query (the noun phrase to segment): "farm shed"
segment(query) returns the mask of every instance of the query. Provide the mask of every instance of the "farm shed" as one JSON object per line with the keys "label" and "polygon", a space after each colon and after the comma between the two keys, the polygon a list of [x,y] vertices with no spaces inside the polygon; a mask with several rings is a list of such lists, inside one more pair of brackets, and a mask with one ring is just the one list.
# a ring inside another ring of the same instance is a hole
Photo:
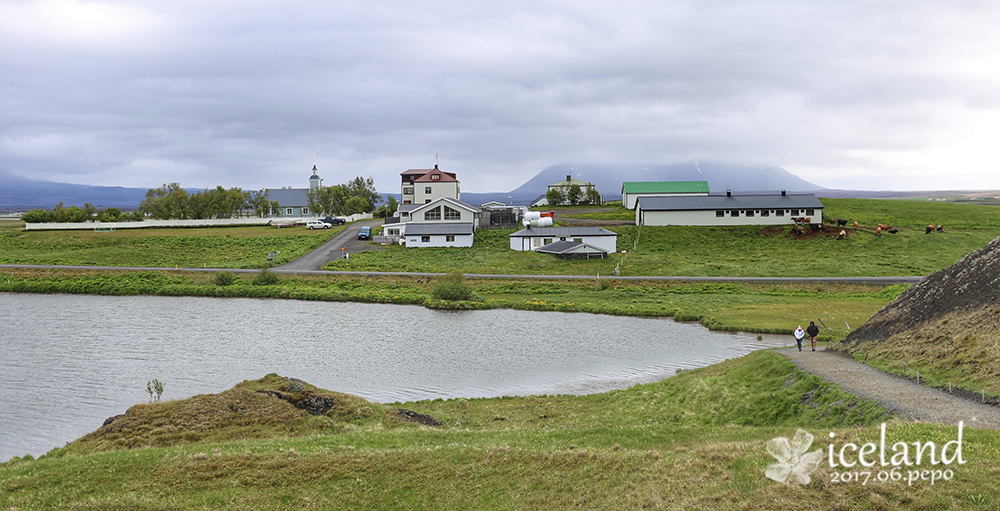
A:
{"label": "farm shed", "polygon": [[636,225],[659,226],[673,225],[696,226],[780,225],[795,224],[794,218],[809,217],[809,223],[818,224],[823,222],[823,205],[814,194],[789,194],[783,191],[775,194],[737,194],[729,192],[725,194],[702,196],[642,197],[638,199],[636,209]]}
{"label": "farm shed", "polygon": [[474,226],[472,222],[432,223],[411,223],[404,225],[403,230],[406,246],[423,248],[428,247],[471,247],[473,243]]}
{"label": "farm shed", "polygon": [[600,227],[580,226],[576,227],[529,227],[516,232],[509,235],[511,249],[519,251],[534,250],[557,241],[565,241],[585,243],[610,253],[617,251],[617,233]]}
{"label": "farm shed", "polygon": [[624,182],[622,186],[623,207],[634,211],[638,197],[694,196],[709,196],[709,186],[707,181],[673,181],[671,182]]}
{"label": "farm shed", "polygon": [[562,259],[587,259],[598,258],[603,259],[607,257],[607,251],[589,244],[581,242],[569,241],[556,241],[538,248],[534,252],[552,254]]}

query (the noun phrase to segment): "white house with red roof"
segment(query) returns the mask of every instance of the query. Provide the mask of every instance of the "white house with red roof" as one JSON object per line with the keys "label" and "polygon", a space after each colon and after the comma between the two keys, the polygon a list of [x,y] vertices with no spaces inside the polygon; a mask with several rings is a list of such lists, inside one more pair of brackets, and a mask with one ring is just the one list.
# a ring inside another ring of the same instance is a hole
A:
{"label": "white house with red roof", "polygon": [[441,171],[436,163],[433,169],[409,169],[401,174],[401,204],[425,204],[439,198],[445,197],[460,200],[460,183],[457,179],[455,173]]}

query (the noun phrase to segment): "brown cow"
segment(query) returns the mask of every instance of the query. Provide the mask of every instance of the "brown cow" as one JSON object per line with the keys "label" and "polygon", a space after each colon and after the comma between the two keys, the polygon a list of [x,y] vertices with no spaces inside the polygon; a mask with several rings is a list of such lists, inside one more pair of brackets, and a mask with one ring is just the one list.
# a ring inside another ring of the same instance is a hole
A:
{"label": "brown cow", "polygon": [[840,231],[836,239],[839,240],[846,238],[847,234],[845,230],[840,230]]}
{"label": "brown cow", "polygon": [[885,224],[878,224],[878,227],[882,229],[883,230],[888,230],[893,228],[889,225]]}
{"label": "brown cow", "polygon": [[854,221],[853,226],[854,230],[856,231],[858,229],[859,225],[857,221]]}
{"label": "brown cow", "polygon": [[935,225],[931,224],[926,227],[925,234],[929,234],[933,231],[935,230]]}
{"label": "brown cow", "polygon": [[880,236],[882,232],[882,227],[883,226],[879,225],[876,230],[876,236]]}

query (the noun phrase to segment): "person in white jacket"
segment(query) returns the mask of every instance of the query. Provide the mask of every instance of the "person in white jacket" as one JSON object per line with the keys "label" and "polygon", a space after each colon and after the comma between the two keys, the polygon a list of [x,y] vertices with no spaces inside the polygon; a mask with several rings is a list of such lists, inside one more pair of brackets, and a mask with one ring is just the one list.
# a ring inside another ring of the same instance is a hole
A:
{"label": "person in white jacket", "polygon": [[802,341],[806,333],[800,324],[794,332],[794,336],[795,336],[799,351],[803,350],[802,349]]}

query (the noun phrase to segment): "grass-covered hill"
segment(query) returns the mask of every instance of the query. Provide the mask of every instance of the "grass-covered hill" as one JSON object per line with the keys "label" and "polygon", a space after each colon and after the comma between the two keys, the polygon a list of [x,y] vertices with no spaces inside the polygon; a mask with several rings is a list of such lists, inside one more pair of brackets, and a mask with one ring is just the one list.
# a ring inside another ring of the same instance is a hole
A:
{"label": "grass-covered hill", "polygon": [[897,372],[905,361],[906,368],[941,382],[953,382],[969,388],[983,389],[995,394],[1000,392],[1000,304],[1000,237],[980,249],[972,252],[953,265],[929,275],[918,284],[912,286],[849,335],[842,344],[848,350],[857,354],[866,354],[877,364],[888,366],[895,364]]}
{"label": "grass-covered hill", "polygon": [[91,434],[36,460],[18,458],[0,466],[0,507],[14,509],[565,509],[897,509],[986,509],[995,504],[992,469],[1000,459],[996,432],[965,430],[965,448],[969,462],[949,484],[907,486],[900,482],[863,485],[834,483],[829,468],[820,467],[807,486],[778,483],[764,477],[764,469],[774,461],[764,447],[775,436],[791,437],[799,427],[815,433],[814,450],[828,444],[827,432],[835,432],[837,445],[877,440],[879,423],[888,420],[891,435],[942,441],[954,438],[955,428],[895,421],[873,403],[862,401],[801,372],[780,355],[765,351],[654,383],[590,396],[540,396],[377,404],[275,375],[242,383],[222,393],[166,402],[135,405]]}

